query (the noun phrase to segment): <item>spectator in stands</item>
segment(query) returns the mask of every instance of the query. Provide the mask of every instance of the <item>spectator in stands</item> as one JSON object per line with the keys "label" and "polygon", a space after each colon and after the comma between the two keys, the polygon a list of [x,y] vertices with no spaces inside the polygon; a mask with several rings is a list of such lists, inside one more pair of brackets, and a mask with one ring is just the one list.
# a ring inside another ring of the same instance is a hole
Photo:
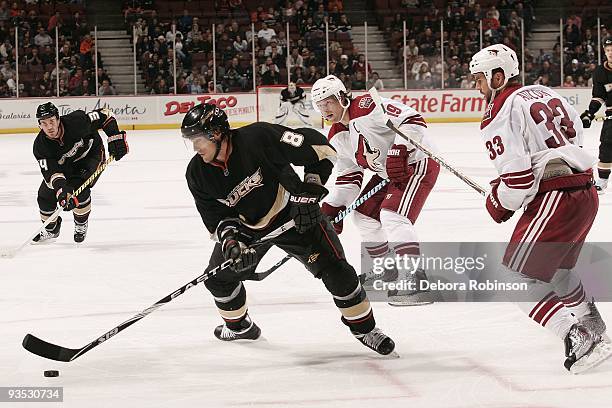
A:
{"label": "spectator in stands", "polygon": [[340,19],[336,24],[336,28],[337,32],[346,33],[347,33],[350,40],[352,38],[351,34],[352,26],[348,19],[347,15],[346,14],[342,14],[340,15]]}
{"label": "spectator in stands", "polygon": [[358,59],[353,61],[352,68],[353,73],[361,72],[362,75],[365,79],[366,67],[369,76],[372,72],[372,68],[370,63],[368,62],[366,65],[365,55],[363,54],[358,54]]}
{"label": "spectator in stands", "polygon": [[39,47],[43,47],[49,45],[50,47],[53,43],[53,40],[49,34],[47,33],[43,27],[39,27],[37,35],[34,38],[34,44]]}
{"label": "spectator in stands", "polygon": [[290,77],[291,82],[293,82],[297,84],[304,84],[303,74],[303,70],[302,66],[296,66]]}
{"label": "spectator in stands", "polygon": [[354,78],[351,83],[351,89],[354,90],[365,90],[366,82],[365,84],[365,79],[363,73],[359,71],[355,73]]}
{"label": "spectator in stands", "polygon": [[102,81],[102,85],[100,87],[98,91],[99,96],[115,95],[117,94],[114,87],[112,85],[111,86],[109,81],[105,79],[105,80]]}
{"label": "spectator in stands", "polygon": [[169,94],[170,90],[167,84],[165,79],[161,78],[155,85],[152,91],[152,94]]}
{"label": "spectator in stands", "polygon": [[428,65],[423,63],[420,67],[415,79],[417,82],[419,88],[424,89],[433,89],[433,79]]}
{"label": "spectator in stands", "polygon": [[76,72],[75,73],[70,79],[68,83],[68,88],[72,95],[73,93],[74,95],[74,90],[82,84],[83,78],[83,72],[82,68],[77,68]]}
{"label": "spectator in stands", "polygon": [[60,81],[68,82],[70,78],[70,71],[65,67],[63,62],[61,61],[60,61],[57,67],[54,68],[51,73],[52,79],[55,81],[58,76],[58,69],[56,68],[59,68],[59,77]]}
{"label": "spectator in stands", "polygon": [[302,51],[303,62],[305,67],[307,67],[311,65],[317,66],[318,67],[320,65],[315,55],[313,53],[312,54],[308,48],[303,48]]}
{"label": "spectator in stands", "polygon": [[46,47],[41,47],[39,54],[43,65],[46,67],[51,64],[55,64],[55,53],[52,51],[50,46],[44,46]]}
{"label": "spectator in stands", "polygon": [[563,87],[576,87],[576,85],[571,75],[567,75],[564,80]]}
{"label": "spectator in stands", "polygon": [[289,67],[292,71],[297,67],[303,68],[304,66],[304,62],[303,58],[299,53],[299,52],[298,48],[293,48],[289,57]]}
{"label": "spectator in stands", "polygon": [[92,38],[88,33],[83,38],[81,42],[79,47],[80,59],[80,65],[85,68],[89,68],[93,66],[93,57],[92,59],[94,42]]}
{"label": "spectator in stands", "polygon": [[334,75],[338,76],[343,73],[344,74],[350,77],[354,73],[353,68],[349,62],[348,55],[344,54],[340,57],[340,61],[337,65],[335,70]]}
{"label": "spectator in stands", "polygon": [[308,71],[304,77],[304,83],[307,84],[314,84],[314,82],[320,78],[320,75],[318,74],[316,66],[312,65],[308,66]]}
{"label": "spectator in stands", "polygon": [[428,64],[425,60],[423,55],[418,55],[416,60],[413,64],[411,70],[412,77],[415,79],[418,79],[419,72],[421,72],[421,66],[426,65],[428,66]]}
{"label": "spectator in stands", "polygon": [[0,1],[0,21],[5,21],[9,20],[9,11],[8,6],[6,1],[2,1],[1,3]]}
{"label": "spectator in stands", "polygon": [[380,78],[378,72],[374,71],[369,77],[366,85],[366,89],[371,89],[373,86],[376,90],[381,91],[379,90],[384,90],[384,86],[383,82]]}
{"label": "spectator in stands", "polygon": [[402,8],[420,8],[420,0],[402,0],[401,5]]}
{"label": "spectator in stands", "polygon": [[574,80],[578,78],[578,76],[580,76],[584,74],[584,70],[580,65],[579,61],[576,59],[572,59],[570,63],[565,68],[565,72],[566,74],[571,76]]}
{"label": "spectator in stands", "polygon": [[3,63],[2,67],[0,69],[0,74],[2,74],[4,78],[12,77],[15,76],[15,71],[12,67],[10,62],[6,59]]}
{"label": "spectator in stands", "polygon": [[178,22],[177,20],[178,25],[177,29],[181,32],[182,32],[186,33],[190,31],[192,26],[193,20],[193,16],[190,15],[188,10],[184,9],[181,17],[179,17]]}
{"label": "spectator in stands", "polygon": [[269,27],[266,23],[262,23],[261,28],[258,32],[257,35],[260,41],[262,46],[266,45],[271,41],[272,37],[276,36],[276,33],[274,29]]}
{"label": "spectator in stands", "polygon": [[57,28],[58,26],[58,30],[61,30],[62,26],[64,25],[62,17],[59,11],[56,11],[54,15],[49,18],[47,29],[48,32],[54,32],[56,26]]}
{"label": "spectator in stands", "polygon": [[33,47],[30,52],[26,55],[26,63],[30,68],[30,70],[32,66],[42,66],[43,64],[41,59],[39,55],[39,52],[37,47]]}
{"label": "spectator in stands", "polygon": [[67,87],[66,81],[65,81],[62,79],[60,79],[59,84],[59,95],[60,97],[69,96],[69,91]]}
{"label": "spectator in stands", "polygon": [[434,47],[436,42],[436,38],[434,37],[432,29],[428,26],[418,38],[418,42],[421,55],[422,54],[425,56],[431,56],[435,54],[435,49]]}
{"label": "spectator in stands", "polygon": [[249,46],[246,40],[241,37],[240,35],[236,35],[235,40],[234,38],[233,44],[234,50],[238,53],[244,53],[249,51]]}
{"label": "spectator in stands", "polygon": [[240,88],[240,90],[246,90],[247,84],[247,79],[246,74],[240,65],[238,58],[234,57],[231,61],[231,63],[226,72],[225,77],[227,81],[227,85],[230,89],[235,88]]}
{"label": "spectator in stands", "polygon": [[98,83],[102,83],[104,80],[108,81],[112,86],[112,82],[109,76],[104,68],[100,68],[99,66],[98,71]]}

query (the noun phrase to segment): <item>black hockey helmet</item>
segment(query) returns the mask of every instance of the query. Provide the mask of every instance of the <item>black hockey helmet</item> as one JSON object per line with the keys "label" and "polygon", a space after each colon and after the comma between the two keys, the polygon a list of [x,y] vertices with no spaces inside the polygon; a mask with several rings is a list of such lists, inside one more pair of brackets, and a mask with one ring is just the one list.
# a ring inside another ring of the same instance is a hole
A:
{"label": "black hockey helmet", "polygon": [[46,119],[50,117],[55,116],[59,119],[59,112],[56,106],[51,102],[47,102],[43,104],[42,104],[37,107],[36,116],[36,117],[40,124],[40,120]]}
{"label": "black hockey helmet", "polygon": [[612,36],[605,38],[602,43],[602,47],[604,48],[608,46],[612,46]]}
{"label": "black hockey helmet", "polygon": [[181,130],[182,136],[187,139],[191,139],[202,136],[212,138],[215,131],[219,130],[225,135],[230,128],[226,113],[220,108],[213,104],[198,104],[189,110],[182,121]]}

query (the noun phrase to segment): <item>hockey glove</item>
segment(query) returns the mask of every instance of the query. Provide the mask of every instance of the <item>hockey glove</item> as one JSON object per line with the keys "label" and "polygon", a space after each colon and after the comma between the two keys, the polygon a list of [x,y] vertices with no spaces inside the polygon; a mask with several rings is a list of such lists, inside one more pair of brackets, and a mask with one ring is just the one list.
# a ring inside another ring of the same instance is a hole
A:
{"label": "hockey glove", "polygon": [[62,207],[64,211],[70,211],[77,207],[79,203],[77,197],[71,195],[69,191],[64,187],[59,189],[56,193],[57,201],[60,207]]}
{"label": "hockey glove", "polygon": [[591,123],[594,118],[594,115],[589,112],[589,110],[585,110],[580,116],[583,126],[583,128],[589,128],[591,127]]}
{"label": "hockey glove", "polygon": [[250,241],[251,237],[243,232],[243,228],[240,219],[227,219],[220,222],[217,228],[217,235],[221,246],[224,259],[227,260],[232,259],[234,262],[233,268],[236,272],[240,273],[257,265],[258,261],[258,255],[255,249],[247,247],[244,241]]}
{"label": "hockey glove", "polygon": [[333,222],[338,215],[343,211],[346,210],[346,206],[333,206],[325,202],[321,205],[321,210],[324,215],[328,216],[332,224],[334,229],[337,234],[341,234],[343,230],[343,219],[337,222]]}
{"label": "hockey glove", "polygon": [[495,222],[500,223],[504,222],[511,218],[514,213],[514,211],[504,208],[501,204],[498,198],[497,191],[499,184],[499,178],[490,182],[493,187],[491,191],[486,198],[486,208],[489,214]]}
{"label": "hockey glove", "polygon": [[386,169],[388,177],[392,182],[399,183],[405,183],[411,178],[414,173],[414,167],[408,165],[408,157],[415,149],[409,150],[406,145],[401,145],[395,144],[388,150],[386,162]]}
{"label": "hockey glove", "polygon": [[119,160],[129,152],[129,147],[127,142],[126,133],[124,130],[115,135],[108,136],[108,149],[109,155],[113,156],[115,160]]}
{"label": "hockey glove", "polygon": [[289,200],[291,204],[290,213],[295,222],[295,228],[298,233],[303,233],[309,230],[323,220],[323,215],[319,203],[327,194],[328,190],[320,184],[304,182],[302,185],[299,193],[291,194]]}

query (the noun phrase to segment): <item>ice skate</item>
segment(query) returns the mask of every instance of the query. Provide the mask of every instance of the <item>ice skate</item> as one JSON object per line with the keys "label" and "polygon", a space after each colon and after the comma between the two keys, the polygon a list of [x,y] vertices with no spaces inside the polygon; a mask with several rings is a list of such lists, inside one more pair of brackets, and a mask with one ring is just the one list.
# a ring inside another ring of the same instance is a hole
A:
{"label": "ice skate", "polygon": [[376,273],[375,271],[371,270],[358,276],[360,281],[360,282],[365,290],[374,290],[373,286],[375,281],[380,279],[385,282],[392,282],[396,281],[398,277],[398,273],[396,268],[387,268],[381,273]]}
{"label": "ice skate", "polygon": [[565,368],[573,374],[579,374],[597,366],[607,359],[612,355],[612,346],[608,343],[604,342],[601,337],[583,325],[579,323],[572,326],[564,341],[565,343],[565,354],[567,358],[564,363]]}
{"label": "ice skate", "polygon": [[[367,347],[373,350],[382,355],[388,355],[392,353],[395,348],[395,344],[393,340],[382,332],[379,328],[375,328],[367,334],[358,333],[351,331],[357,340]],[[393,354],[397,356],[397,352]]]}
{"label": "ice skate", "polygon": [[607,189],[608,179],[600,179],[602,178],[598,179],[595,185],[595,187],[597,191],[600,195],[604,194],[606,189]]}
{"label": "ice skate", "polygon": [[52,242],[59,237],[61,227],[62,219],[61,217],[58,217],[55,222],[55,224],[52,229],[44,228],[37,236],[32,239],[32,244],[39,244]]}
{"label": "ice skate", "polygon": [[429,289],[423,290],[420,289],[420,282],[428,279],[425,273],[421,268],[414,273],[408,273],[405,280],[410,283],[416,290],[392,291],[388,291],[388,304],[392,306],[417,306],[431,304],[433,304],[432,295]]}
{"label": "ice skate", "polygon": [[217,326],[214,330],[214,334],[218,339],[223,341],[246,340],[255,340],[259,338],[261,334],[260,328],[247,316],[241,323],[242,330],[233,330],[227,327],[226,322],[222,325]]}
{"label": "ice skate", "polygon": [[603,340],[609,343],[610,339],[606,333],[606,325],[601,316],[597,308],[593,299],[591,302],[587,302],[590,312],[589,314],[579,318],[579,322],[584,326],[597,335],[601,336]]}
{"label": "ice skate", "polygon": [[85,240],[88,228],[88,220],[83,223],[79,223],[75,221],[74,237],[74,241],[77,243],[81,243]]}

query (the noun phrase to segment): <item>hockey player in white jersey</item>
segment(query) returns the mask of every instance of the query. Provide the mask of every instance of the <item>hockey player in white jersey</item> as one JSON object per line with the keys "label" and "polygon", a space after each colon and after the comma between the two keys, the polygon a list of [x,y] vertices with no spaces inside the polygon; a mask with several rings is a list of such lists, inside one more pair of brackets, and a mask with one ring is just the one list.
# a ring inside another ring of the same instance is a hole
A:
{"label": "hockey player in white jersey", "polygon": [[474,55],[470,63],[470,71],[475,77],[476,87],[488,100],[489,104],[481,122],[481,132],[486,150],[499,175],[497,179],[491,182],[492,188],[486,199],[486,210],[497,223],[507,221],[518,209],[524,209],[516,225],[503,259],[503,268],[511,276],[529,283],[529,300],[517,303],[534,321],[550,330],[564,341],[566,358],[564,366],[573,373],[579,373],[599,364],[612,354],[612,350],[605,338],[606,327],[593,302],[587,295],[580,280],[572,270],[598,210],[598,197],[595,190],[591,169],[597,159],[582,148],[583,128],[579,115],[567,101],[553,90],[541,85],[523,86],[518,82],[519,66],[515,52],[504,45],[496,44],[483,49]]}
{"label": "hockey player in white jersey", "polygon": [[[328,136],[329,141],[338,153],[335,185],[322,207],[322,211],[333,219],[359,196],[365,170],[375,173],[362,190],[366,193],[385,179],[390,180],[388,184],[358,207],[354,213],[354,221],[358,227],[367,251],[372,259],[384,257],[391,253],[401,256],[416,256],[420,255],[418,238],[414,225],[427,198],[437,179],[440,168],[436,162],[428,158],[411,144],[398,136],[385,125],[386,120],[382,110],[378,108],[369,93],[353,99],[337,76],[330,75],[315,82],[311,92],[313,107],[327,120],[333,123]],[[397,127],[429,147],[434,148],[431,138],[426,134],[426,122],[417,111],[394,100],[383,98],[382,103],[384,111]],[[431,303],[428,297],[417,291],[389,293],[390,304],[399,306]],[[400,279],[416,281],[427,278],[423,270],[415,271],[401,271]],[[362,271],[361,280],[367,283],[378,277],[371,271]],[[333,226],[339,234],[343,226],[341,221]],[[393,248],[389,248],[389,241],[396,243]]]}
{"label": "hockey player in white jersey", "polygon": [[306,95],[303,89],[299,87],[294,83],[290,82],[287,87],[281,91],[281,98],[279,108],[274,121],[275,124],[284,124],[292,111],[304,125],[310,127],[313,125],[310,121],[310,115],[306,106]]}

